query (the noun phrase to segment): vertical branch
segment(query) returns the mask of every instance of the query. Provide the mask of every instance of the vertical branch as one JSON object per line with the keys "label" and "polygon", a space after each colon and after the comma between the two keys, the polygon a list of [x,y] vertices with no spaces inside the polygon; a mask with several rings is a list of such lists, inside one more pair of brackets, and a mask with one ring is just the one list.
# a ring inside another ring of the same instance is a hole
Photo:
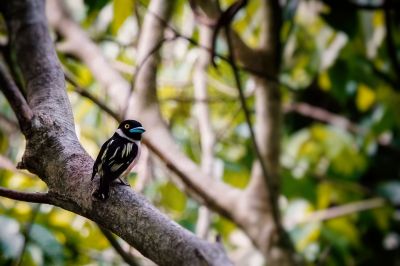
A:
{"label": "vertical branch", "polygon": [[[281,93],[278,81],[281,62],[281,49],[280,32],[282,23],[281,10],[278,0],[270,0],[261,2],[262,21],[260,46],[257,51],[264,59],[260,61],[265,68],[265,76],[254,76],[256,84],[255,101],[255,132],[251,133],[254,140],[258,159],[253,166],[250,183],[246,189],[244,208],[253,210],[256,215],[247,220],[248,233],[260,250],[269,257],[271,264],[282,265],[290,265],[294,263],[293,259],[294,249],[283,227],[278,204],[280,171],[280,139],[282,111],[281,106]],[[227,39],[232,55],[234,50],[229,35]],[[242,104],[245,105],[243,94],[239,91]],[[273,225],[265,226],[272,219]],[[236,62],[233,56],[231,61]],[[250,118],[246,117],[247,124]],[[234,79],[238,80],[238,74]],[[269,80],[273,76],[273,82]],[[240,81],[236,81],[240,86]]]}
{"label": "vertical branch", "polygon": [[157,71],[159,54],[158,51],[158,46],[162,45],[165,40],[164,37],[165,23],[156,17],[155,14],[166,21],[168,21],[172,11],[175,1],[152,0],[149,5],[148,10],[145,16],[137,49],[137,57],[138,67],[136,75],[134,78],[134,89],[138,96],[133,96],[130,98],[136,102],[134,103],[129,103],[128,114],[136,114],[141,111],[150,109],[155,110],[154,105],[158,104],[156,88]]}
{"label": "vertical branch", "polygon": [[[194,92],[196,101],[195,106],[195,115],[197,118],[199,131],[201,138],[201,168],[206,175],[213,177],[214,161],[215,160],[214,156],[215,136],[210,119],[209,108],[207,101],[208,97],[207,86],[207,70],[211,61],[211,57],[209,52],[203,49],[198,49],[198,58],[195,66],[193,78]],[[200,237],[206,239],[208,234],[211,217],[211,213],[206,206],[200,206],[196,228],[196,234]],[[202,25],[199,27],[200,33],[200,45],[205,47],[210,48],[211,44],[212,32],[209,27]]]}
{"label": "vertical branch", "polygon": [[43,1],[16,0],[14,1],[6,1],[3,7],[3,13],[6,20],[11,44],[11,48],[15,50],[18,63],[25,81],[27,93],[27,100],[35,115],[48,116],[50,113],[57,118],[59,123],[64,125],[69,128],[74,128],[72,110],[65,89],[65,84],[64,75],[55,51],[53,47],[53,43],[48,32],[46,17],[44,13],[45,6]]}
{"label": "vertical branch", "polygon": [[[246,99],[244,95],[239,74],[238,69],[236,65],[234,56],[233,52],[233,48],[229,29],[226,29],[227,40],[229,52],[229,59],[232,70],[234,77],[235,82],[238,89],[239,95],[239,99],[241,103],[245,117],[246,122],[248,125],[249,130],[254,150],[263,175],[266,187],[266,190],[270,192],[275,191],[275,186],[272,180],[271,173],[268,172],[267,166],[256,140],[256,136],[252,126],[249,108],[247,106]],[[273,193],[268,193],[268,201],[275,226],[280,226],[280,216],[277,204],[277,199]]]}

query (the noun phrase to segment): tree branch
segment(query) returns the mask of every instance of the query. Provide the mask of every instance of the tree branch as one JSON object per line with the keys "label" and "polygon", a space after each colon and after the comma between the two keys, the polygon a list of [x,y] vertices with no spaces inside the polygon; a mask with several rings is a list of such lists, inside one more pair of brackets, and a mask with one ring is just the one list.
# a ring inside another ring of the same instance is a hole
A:
{"label": "tree branch", "polygon": [[84,89],[78,85],[78,84],[70,74],[66,73],[65,72],[65,77],[68,82],[73,86],[75,92],[88,99],[98,106],[98,107],[104,111],[112,117],[118,122],[122,121],[121,117],[115,112],[105,103],[90,93],[89,93],[87,89]]}
{"label": "tree branch", "polygon": [[[252,143],[256,156],[257,157],[261,167],[262,173],[264,177],[266,186],[268,191],[275,191],[273,183],[271,181],[271,176],[268,172],[268,170],[263,157],[261,153],[257,143],[255,134],[252,125],[250,112],[247,106],[246,99],[244,95],[242,87],[238,70],[236,65],[234,56],[233,51],[233,45],[231,40],[229,28],[225,32],[227,39],[229,53],[229,57],[234,78],[237,89],[239,94],[239,98],[245,117],[246,122],[249,130]],[[280,222],[280,214],[278,208],[276,199],[274,193],[268,193],[268,204],[270,205],[275,226],[279,226]]]}
{"label": "tree branch", "polygon": [[[200,134],[201,146],[201,168],[204,173],[211,178],[215,178],[214,174],[215,160],[215,152],[214,150],[216,138],[211,121],[208,103],[205,101],[208,97],[207,79],[207,71],[212,59],[211,58],[211,54],[204,50],[198,50],[198,56],[194,68],[193,78],[192,76],[195,99],[198,100],[194,106],[194,113],[197,120],[198,130]],[[198,212],[198,216],[196,224],[196,233],[200,238],[207,239],[209,232],[212,212],[205,206],[200,206]],[[199,29],[200,35],[200,45],[210,48],[212,40],[212,31],[207,27],[201,25]]]}
{"label": "tree branch", "polygon": [[348,119],[344,117],[330,112],[322,108],[317,107],[311,105],[307,103],[300,102],[298,103],[292,103],[284,106],[284,112],[295,112],[304,116],[312,118],[319,121],[325,122],[332,125],[349,131],[353,133],[360,133],[360,128],[355,124]]}
{"label": "tree branch", "polygon": [[315,222],[323,221],[349,215],[360,212],[383,207],[388,203],[382,198],[373,198],[369,199],[350,203],[339,206],[313,212],[306,216],[298,220],[285,221],[285,227],[290,228],[300,224]]}
{"label": "tree branch", "polygon": [[136,259],[129,253],[124,250],[115,238],[110,231],[100,226],[99,227],[100,230],[110,243],[111,245],[115,250],[122,258],[128,265],[135,266],[139,265],[136,261]]}
{"label": "tree branch", "polygon": [[16,85],[11,77],[7,72],[2,64],[0,64],[0,89],[4,94],[11,106],[18,119],[19,125],[22,131],[26,131],[30,126],[31,121],[33,114],[24,97],[19,89]]}
{"label": "tree branch", "polygon": [[51,199],[48,194],[49,193],[38,193],[40,192],[35,193],[21,192],[13,190],[8,189],[3,187],[0,187],[0,196],[12,199],[27,202],[38,203],[49,204],[53,204],[51,203]]}

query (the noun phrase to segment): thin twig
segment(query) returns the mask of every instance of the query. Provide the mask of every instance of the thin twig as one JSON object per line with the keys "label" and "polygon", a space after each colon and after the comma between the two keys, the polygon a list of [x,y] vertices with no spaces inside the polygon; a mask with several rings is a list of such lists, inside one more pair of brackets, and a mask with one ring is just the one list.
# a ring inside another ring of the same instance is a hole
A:
{"label": "thin twig", "polygon": [[250,111],[247,105],[245,96],[243,91],[238,69],[236,65],[233,50],[233,46],[229,26],[226,26],[225,29],[226,38],[228,46],[229,56],[228,56],[237,89],[239,94],[239,98],[244,114],[246,123],[250,132],[251,141],[258,160],[260,164],[263,176],[264,176],[269,193],[268,194],[268,199],[271,210],[272,216],[276,227],[280,229],[280,213],[278,207],[277,200],[274,196],[274,187],[271,178],[264,160],[256,141],[255,133],[253,127],[252,127]]}
{"label": "thin twig", "polygon": [[19,266],[23,265],[22,263],[24,254],[27,246],[30,240],[30,234],[32,227],[33,224],[39,212],[41,205],[42,204],[37,204],[33,210],[32,209],[32,213],[31,218],[27,224],[26,223],[25,229],[23,232],[24,240],[23,245],[17,260],[16,260],[14,265]]}
{"label": "thin twig", "polygon": [[137,266],[139,265],[135,258],[128,252],[125,251],[118,242],[110,231],[98,225],[99,228],[102,233],[107,239],[115,250],[122,258],[127,264],[133,266]]}
{"label": "thin twig", "polygon": [[[296,112],[296,113],[309,118],[329,124],[336,127],[344,129],[352,133],[357,134],[361,134],[365,133],[365,129],[364,129],[345,117],[331,112],[327,110],[320,107],[314,106],[304,102],[299,102],[297,103],[292,103],[284,106],[284,110],[287,114],[287,112]],[[377,142],[382,146],[391,146],[387,139],[383,134],[377,138]]]}
{"label": "thin twig", "polygon": [[29,127],[31,120],[33,116],[33,113],[21,92],[5,69],[3,65],[0,64],[0,90],[2,90],[4,94],[11,106],[14,112],[17,117],[21,130],[26,131]]}
{"label": "thin twig", "polygon": [[231,112],[231,118],[226,122],[224,126],[220,127],[220,128],[216,133],[216,141],[214,142],[218,143],[221,141],[234,125],[234,123],[236,119],[241,112],[242,110],[241,105],[238,105],[238,106],[235,111]]}
{"label": "thin twig", "polygon": [[304,102],[300,102],[296,103],[292,103],[284,106],[284,112],[295,112],[304,116],[312,118],[316,120],[325,122],[334,126],[345,129],[353,133],[360,133],[361,129],[354,123],[348,119],[344,117],[330,112],[322,108],[315,106],[309,104]]}
{"label": "thin twig", "polygon": [[[167,28],[173,32],[176,37],[187,41],[192,45],[205,50],[207,51],[214,56],[227,63],[230,64],[230,60],[229,57],[222,55],[218,53],[213,54],[213,52],[210,47],[206,47],[200,44],[194,39],[190,37],[186,36],[182,34],[172,26],[169,23],[147,8],[145,4],[139,2],[141,5],[148,13],[152,15],[158,20]],[[279,82],[277,78],[270,75],[265,70],[261,69],[256,69],[252,68],[249,66],[237,66],[238,69],[242,71],[248,72],[256,76],[260,77],[267,78],[270,82],[277,83]]]}
{"label": "thin twig", "polygon": [[90,100],[112,117],[117,121],[121,121],[121,120],[120,116],[103,102],[99,99],[90,93],[89,93],[87,89],[84,89],[80,86],[76,82],[71,75],[65,72],[65,76],[66,80],[67,81],[74,87],[74,91],[78,93],[82,96]]}
{"label": "thin twig", "polygon": [[318,222],[331,219],[337,218],[348,215],[368,210],[384,207],[387,203],[385,199],[381,198],[373,198],[371,199],[363,200],[327,209],[314,212],[310,214],[303,218],[296,221],[287,221],[285,226],[289,228],[296,225],[313,222]]}
{"label": "thin twig", "polygon": [[9,44],[2,46],[1,52],[4,59],[5,63],[8,67],[10,71],[11,76],[15,83],[16,83],[17,87],[21,89],[21,92],[24,96],[26,99],[26,94],[23,89],[24,89],[24,82],[22,77],[19,71],[18,67],[15,63],[13,59],[13,53],[10,44]]}
{"label": "thin twig", "polygon": [[23,192],[8,189],[3,187],[0,187],[0,196],[16,200],[27,202],[40,203],[47,204],[51,204],[51,199],[47,193],[35,192],[37,193]]}

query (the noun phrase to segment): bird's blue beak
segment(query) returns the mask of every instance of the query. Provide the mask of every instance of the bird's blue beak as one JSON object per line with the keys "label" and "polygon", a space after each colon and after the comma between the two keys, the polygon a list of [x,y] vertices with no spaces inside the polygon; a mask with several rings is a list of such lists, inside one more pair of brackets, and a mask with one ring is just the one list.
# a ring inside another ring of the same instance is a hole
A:
{"label": "bird's blue beak", "polygon": [[131,129],[130,128],[129,132],[134,133],[144,133],[146,130],[142,127],[136,127]]}

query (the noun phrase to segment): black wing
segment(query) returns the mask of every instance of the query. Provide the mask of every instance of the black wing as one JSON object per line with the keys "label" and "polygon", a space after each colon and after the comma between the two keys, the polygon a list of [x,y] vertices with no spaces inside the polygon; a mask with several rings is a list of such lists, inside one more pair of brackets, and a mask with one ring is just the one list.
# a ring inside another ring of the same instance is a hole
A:
{"label": "black wing", "polygon": [[113,138],[107,145],[104,152],[100,158],[100,165],[98,166],[98,170],[101,177],[105,179],[109,182],[121,176],[122,174],[129,166],[136,157],[138,153],[138,146],[133,142],[131,142],[123,138]]}
{"label": "black wing", "polygon": [[93,167],[91,180],[93,180],[98,170],[99,163],[101,162],[101,158],[103,155],[106,148],[111,140],[111,138],[110,138],[103,144],[95,161]]}

